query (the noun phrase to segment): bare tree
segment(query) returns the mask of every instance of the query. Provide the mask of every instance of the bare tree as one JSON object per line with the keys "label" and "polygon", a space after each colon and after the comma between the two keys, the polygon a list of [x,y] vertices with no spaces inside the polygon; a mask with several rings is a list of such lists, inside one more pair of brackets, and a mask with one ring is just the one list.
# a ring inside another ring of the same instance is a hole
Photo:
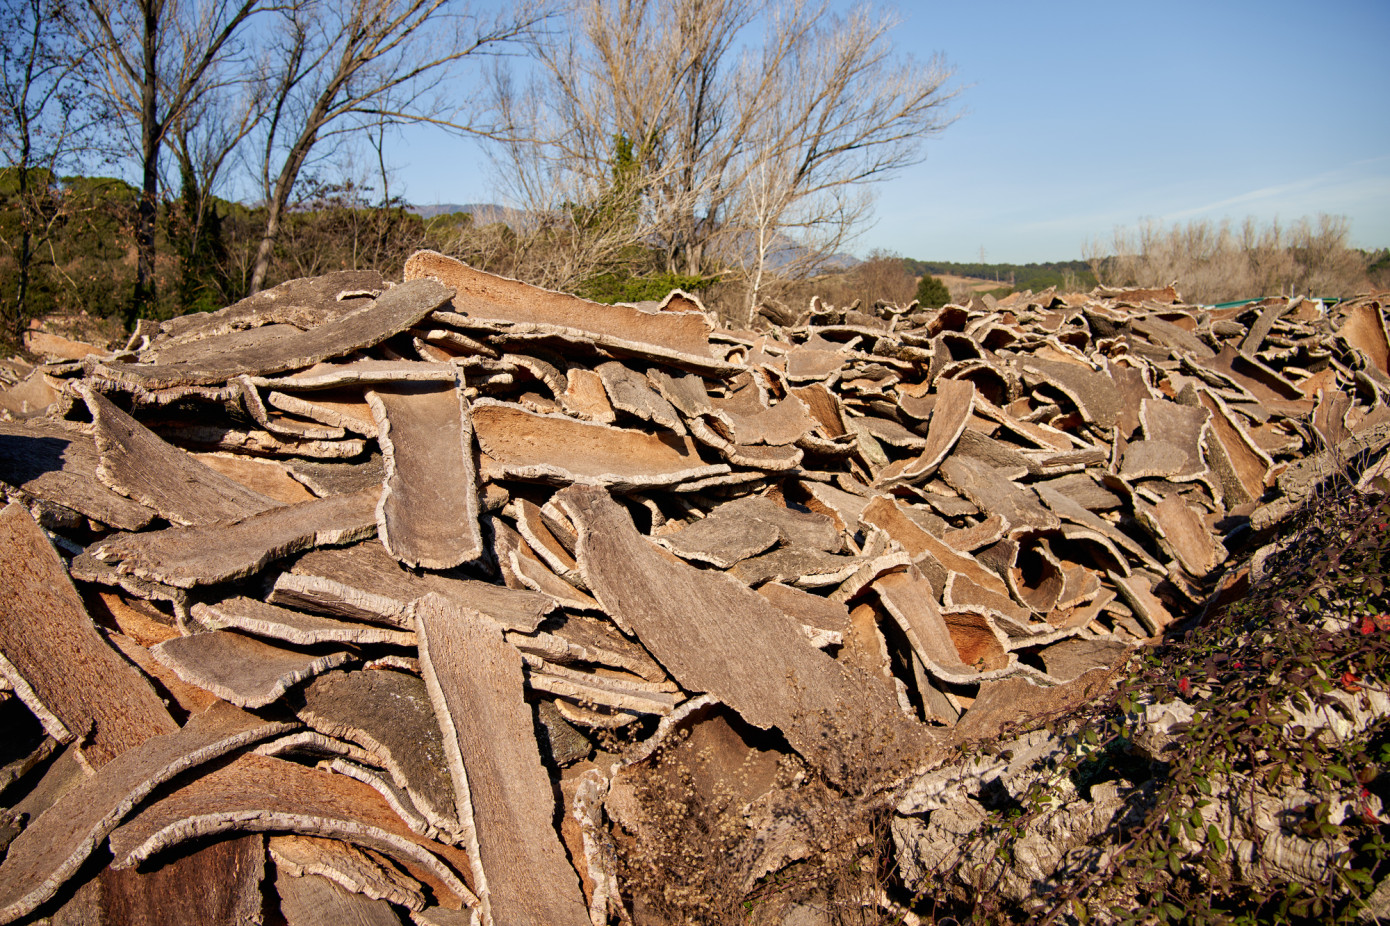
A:
{"label": "bare tree", "polygon": [[145,310],[154,300],[155,229],[159,202],[160,177],[159,156],[172,124],[185,118],[188,110],[208,89],[208,81],[219,62],[234,51],[239,33],[261,6],[260,0],[85,0],[88,14],[83,23],[84,39],[102,73],[102,89],[139,140],[132,147],[140,153],[142,195],[139,202],[136,236],[138,266],[135,298],[127,319]]}
{"label": "bare tree", "polygon": [[555,190],[569,202],[586,202],[609,191],[616,139],[629,142],[637,154],[639,202],[626,238],[658,249],[669,273],[718,274],[744,282],[751,307],[776,279],[808,272],[840,248],[867,210],[862,184],[884,178],[921,158],[921,140],[950,124],[950,72],[938,58],[922,66],[891,47],[892,19],[862,7],[843,17],[831,13],[827,3],[807,0],[585,0],[566,29],[536,45],[533,54],[540,79],[519,87],[506,78],[495,82],[497,105],[514,135],[498,156],[522,206],[555,210]]}
{"label": "bare tree", "polygon": [[266,76],[271,106],[263,129],[260,179],[268,214],[251,276],[251,292],[261,289],[297,180],[321,142],[372,126],[427,122],[462,131],[482,131],[442,94],[457,64],[523,36],[543,19],[541,7],[525,1],[489,18],[451,0],[295,0],[280,10],[277,53]]}
{"label": "bare tree", "polygon": [[50,264],[56,264],[51,247],[54,228],[70,213],[71,201],[59,185],[59,172],[89,150],[94,140],[93,131],[104,115],[84,91],[80,75],[82,59],[72,48],[68,7],[60,0],[13,0],[0,14],[0,123],[0,155],[6,163],[6,179],[13,181],[13,196],[18,225],[13,235],[6,234],[2,242],[14,256],[16,275],[14,291],[0,296],[0,341],[18,341],[31,312],[31,286],[38,253],[47,246]]}

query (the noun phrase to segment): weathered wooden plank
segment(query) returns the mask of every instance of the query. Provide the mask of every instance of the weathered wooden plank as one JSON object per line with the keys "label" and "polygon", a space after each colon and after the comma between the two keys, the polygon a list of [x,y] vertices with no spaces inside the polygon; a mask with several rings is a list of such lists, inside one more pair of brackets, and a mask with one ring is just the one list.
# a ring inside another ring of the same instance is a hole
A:
{"label": "weathered wooden plank", "polygon": [[440,570],[477,560],[484,549],[478,521],[478,486],[473,454],[473,431],[466,401],[458,384],[412,385],[370,389],[366,394],[375,420],[386,467],[382,494],[377,506],[378,535],[386,549],[405,565]]}
{"label": "weathered wooden plank", "polygon": [[247,344],[183,363],[101,363],[96,369],[97,375],[116,381],[129,382],[148,388],[224,382],[240,374],[260,376],[298,369],[378,344],[398,332],[410,328],[449,299],[451,289],[434,281],[408,281],[387,291],[369,305],[352,312],[331,318],[312,328],[283,335],[268,343]]}
{"label": "weathered wooden plank", "polygon": [[469,615],[438,596],[428,596],[414,605],[422,669],[444,736],[444,745],[458,800],[458,818],[472,820],[480,900],[485,923],[554,926],[587,924],[588,917],[577,876],[568,861],[553,822],[555,811],[549,777],[541,762],[530,711],[525,704],[521,654],[504,639],[502,626],[485,617]]}
{"label": "weathered wooden plank", "polygon": [[[598,600],[619,625],[628,627],[686,690],[710,692],[757,727],[778,727],[797,750],[835,777],[846,760],[843,728],[838,727],[837,712],[852,704],[855,722],[898,736],[901,749],[924,745],[920,735],[870,683],[816,649],[801,632],[800,624],[737,580],[672,560],[636,530],[625,510],[599,487],[574,486],[557,494],[556,501],[579,529],[578,559]],[[796,687],[785,684],[787,674],[797,678]]]}
{"label": "weathered wooden plank", "polygon": [[[730,472],[726,464],[708,464],[701,460],[691,439],[577,421],[566,416],[533,414],[521,407],[482,398],[473,405],[472,417],[479,444],[498,476],[566,484],[577,482],[604,484],[621,490],[670,485]],[[490,465],[484,460],[485,476]]]}
{"label": "weathered wooden plank", "polygon": [[345,663],[355,657],[349,652],[305,653],[273,645],[237,632],[217,630],[173,638],[150,648],[153,655],[186,682],[197,685],[225,700],[244,708],[260,708],[276,701],[292,686]]}
{"label": "weathered wooden plank", "polygon": [[155,512],[111,490],[96,476],[100,457],[92,437],[71,425],[49,420],[33,420],[24,422],[0,422],[0,480],[33,497],[68,508],[101,523],[123,530],[140,530],[155,517]]}
{"label": "weathered wooden plank", "polygon": [[104,562],[115,563],[118,572],[184,588],[221,583],[255,574],[276,559],[316,546],[346,544],[372,535],[376,530],[375,511],[378,491],[369,490],[351,495],[331,497],[273,509],[240,520],[199,527],[175,527],[143,534],[125,534],[100,542],[92,550],[93,555]]}
{"label": "weathered wooden plank", "polygon": [[93,767],[99,767],[150,737],[178,729],[149,683],[106,644],[92,622],[62,562],[41,529],[22,506],[12,503],[0,512],[0,574],[5,577],[6,594],[0,595],[0,671],[53,737],[63,742],[82,737],[81,756]]}
{"label": "weathered wooden plank", "polygon": [[91,387],[79,387],[93,419],[94,440],[101,458],[96,475],[110,488],[155,511],[174,524],[203,525],[241,518],[282,505],[214,470],[181,449],[168,444]]}
{"label": "weathered wooden plank", "polygon": [[699,373],[733,373],[739,368],[716,357],[708,344],[712,324],[700,313],[646,313],[629,306],[596,304],[572,295],[551,291],[473,269],[458,261],[432,251],[418,251],[406,261],[404,276],[407,281],[432,277],[455,290],[452,300],[453,309],[473,321],[507,324],[510,334],[537,333],[601,347],[620,354],[661,360]]}
{"label": "weathered wooden plank", "polygon": [[414,675],[390,670],[331,672],[317,678],[303,689],[303,706],[296,711],[302,720],[322,733],[357,744],[368,751],[429,822],[454,842],[460,837],[461,828],[440,728],[424,681]]}
{"label": "weathered wooden plank", "polygon": [[228,705],[219,705],[190,719],[181,730],[152,738],[114,758],[91,777],[80,782],[29,825],[11,845],[0,869],[0,921],[7,922],[26,914],[53,896],[115,827],[152,789],[182,772],[248,744],[293,729],[293,724],[263,721]]}

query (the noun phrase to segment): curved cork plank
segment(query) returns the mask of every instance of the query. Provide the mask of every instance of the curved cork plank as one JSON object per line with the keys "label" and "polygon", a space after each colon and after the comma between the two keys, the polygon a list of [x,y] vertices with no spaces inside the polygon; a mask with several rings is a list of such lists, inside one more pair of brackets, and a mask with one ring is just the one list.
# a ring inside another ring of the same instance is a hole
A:
{"label": "curved cork plank", "polygon": [[146,796],[160,784],[185,771],[234,750],[293,728],[294,724],[262,721],[229,705],[216,705],[194,717],[180,730],[152,738],[114,758],[91,777],[80,782],[30,824],[11,844],[0,871],[0,922],[8,922],[25,915],[52,897],[117,825]]}
{"label": "curved cork plank", "polygon": [[508,477],[565,484],[576,482],[609,485],[619,490],[664,486],[730,472],[728,465],[708,464],[701,460],[689,438],[666,433],[658,434],[582,422],[560,415],[537,415],[517,406],[482,398],[473,404],[472,415],[479,446],[499,472]]}
{"label": "curved cork plank", "polygon": [[12,503],[0,512],[0,575],[4,575],[5,593],[0,596],[0,670],[9,679],[17,695],[43,722],[48,733],[62,743],[91,732],[81,746],[81,758],[96,768],[151,737],[178,729],[156,693],[142,675],[123,660],[100,636],[60,559],[44,533],[22,506]]}
{"label": "curved cork plank", "polygon": [[151,648],[152,655],[184,680],[243,708],[261,708],[276,701],[291,687],[307,679],[321,674],[355,657],[346,651],[323,654],[304,653],[272,645],[236,632],[217,630],[173,638]]}
{"label": "curved cork plank", "polygon": [[268,853],[280,871],[296,878],[314,875],[330,880],[346,890],[376,900],[384,900],[412,910],[422,910],[426,903],[419,882],[398,870],[372,850],[364,850],[341,841],[301,835],[281,835],[268,838]]}
{"label": "curved cork plank", "polygon": [[78,387],[92,415],[95,443],[101,458],[96,472],[101,481],[116,491],[153,510],[176,525],[202,525],[244,517],[282,505],[211,468],[182,449],[170,445],[89,386]]}
{"label": "curved cork plank", "polygon": [[302,720],[321,733],[354,743],[373,755],[374,763],[386,770],[430,824],[455,839],[461,831],[440,728],[424,681],[413,675],[392,671],[331,672],[314,680],[303,691],[303,706],[296,711]]}
{"label": "curved cork plank", "polygon": [[330,319],[310,329],[285,334],[269,343],[244,345],[195,362],[146,364],[113,362],[99,364],[94,371],[100,377],[150,388],[220,383],[242,374],[261,376],[307,367],[312,364],[374,346],[395,334],[411,327],[449,300],[451,289],[436,282],[423,280],[408,282],[388,290],[366,307]]}
{"label": "curved cork plank", "polygon": [[189,314],[164,322],[159,332],[169,340],[156,342],[155,350],[172,341],[202,339],[235,330],[274,324],[290,324],[302,329],[316,327],[332,317],[361,308],[363,297],[373,297],[386,287],[381,275],[375,271],[338,271],[315,277],[290,280],[246,298],[216,312]]}
{"label": "curved cork plank", "polygon": [[477,270],[436,252],[421,250],[410,256],[404,267],[404,280],[431,278],[455,289],[452,301],[454,311],[476,321],[506,324],[512,334],[539,333],[592,345],[633,356],[665,361],[698,373],[734,374],[741,368],[716,357],[708,344],[713,325],[700,313],[646,313],[629,306],[596,304],[569,294],[552,291]]}
{"label": "curved cork plank", "polygon": [[478,559],[484,551],[479,523],[478,484],[473,452],[473,432],[467,401],[457,383],[380,387],[365,393],[375,421],[386,469],[382,492],[376,511],[378,534],[385,549],[406,566],[445,570]]}
{"label": "curved cork plank", "polygon": [[541,761],[531,712],[526,703],[521,654],[505,640],[500,623],[459,610],[439,596],[430,595],[414,605],[423,675],[441,728],[461,820],[471,820],[483,921],[508,926],[581,926],[589,921],[578,879],[553,824],[555,809],[550,779]]}
{"label": "curved cork plank", "polygon": [[974,384],[968,380],[940,379],[936,384],[936,399],[929,422],[925,446],[916,458],[887,466],[879,473],[877,481],[879,485],[914,484],[925,480],[933,474],[955,446],[971,418],[976,404],[976,392]]}
{"label": "curved cork plank", "polygon": [[1031,488],[1018,486],[988,464],[960,455],[955,455],[941,464],[941,474],[949,484],[987,514],[1000,514],[1007,523],[1007,535],[1012,537],[1024,532],[1052,530],[1060,526],[1058,518],[1042,504],[1037,494]]}
{"label": "curved cork plank", "polygon": [[[351,891],[329,876],[305,871],[304,876],[292,876],[290,866],[277,864],[273,885],[279,904],[279,911],[286,926],[402,926],[402,921],[388,901]],[[424,904],[422,899],[420,905],[410,909],[423,909]]]}
{"label": "curved cork plank", "polygon": [[284,463],[267,458],[220,452],[192,453],[199,462],[252,491],[283,504],[296,504],[318,497],[306,487],[291,476],[288,468]]}
{"label": "curved cork plank", "polygon": [[367,359],[344,363],[319,363],[296,373],[274,378],[251,376],[250,382],[260,387],[291,392],[329,390],[342,387],[405,382],[453,382],[458,377],[458,367],[451,363],[436,363],[400,360],[384,360]]}
{"label": "curved cork plank", "polygon": [[193,604],[192,613],[195,618],[213,628],[227,627],[260,637],[276,639],[302,647],[328,643],[379,644],[413,647],[416,642],[413,633],[356,622],[341,621],[318,615],[303,613],[245,597],[236,597],[213,604]]}
{"label": "curved cork plank", "polygon": [[[840,712],[853,704],[854,724],[894,736],[899,747],[908,750],[926,746],[920,730],[864,676],[853,673],[813,646],[798,623],[739,581],[721,573],[701,570],[671,558],[638,532],[624,509],[599,487],[573,486],[558,493],[555,500],[579,530],[578,559],[595,596],[620,626],[627,626],[686,691],[711,693],[759,728],[779,727],[793,746],[833,778],[841,774],[847,735]],[[798,680],[794,687],[785,682],[789,674]]]}
{"label": "curved cork plank", "polygon": [[334,838],[377,851],[414,869],[422,869],[463,903],[471,905],[474,896],[450,866],[460,861],[460,853],[411,832],[373,788],[344,775],[326,773],[279,759],[248,753],[212,772],[194,780],[144,808],[111,834],[112,866],[118,869],[130,868],[171,847],[193,839],[231,832],[286,832]]}
{"label": "curved cork plank", "polygon": [[118,572],[185,589],[243,578],[258,572],[274,560],[316,546],[348,544],[372,535],[376,531],[375,512],[378,490],[370,489],[352,495],[336,496],[273,509],[240,520],[201,527],[174,527],[149,533],[121,535],[96,544],[91,553],[102,562],[115,563]]}
{"label": "curved cork plank", "polygon": [[111,490],[96,475],[101,458],[92,437],[72,427],[48,420],[22,422],[0,422],[0,480],[36,498],[60,505],[99,522],[121,530],[139,530],[153,520],[155,512]]}
{"label": "curved cork plank", "polygon": [[610,361],[598,365],[595,369],[601,380],[612,407],[679,434],[685,433],[685,427],[674,406],[656,391],[645,376],[630,369],[620,362]]}

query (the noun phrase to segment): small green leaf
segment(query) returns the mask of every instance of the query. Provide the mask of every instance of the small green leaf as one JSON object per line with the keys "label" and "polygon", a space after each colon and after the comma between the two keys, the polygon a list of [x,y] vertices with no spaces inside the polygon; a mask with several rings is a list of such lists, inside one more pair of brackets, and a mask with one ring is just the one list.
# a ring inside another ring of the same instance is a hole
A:
{"label": "small green leaf", "polygon": [[1215,824],[1210,824],[1207,831],[1208,842],[1212,850],[1214,856],[1219,859],[1223,857],[1227,850],[1227,845]]}

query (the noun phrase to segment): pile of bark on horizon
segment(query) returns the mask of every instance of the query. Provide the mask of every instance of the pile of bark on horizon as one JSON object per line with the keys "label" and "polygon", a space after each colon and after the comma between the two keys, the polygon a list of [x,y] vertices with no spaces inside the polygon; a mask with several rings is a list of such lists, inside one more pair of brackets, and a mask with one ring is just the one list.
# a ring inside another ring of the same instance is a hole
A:
{"label": "pile of bark on horizon", "polygon": [[[289,282],[223,310],[140,329],[129,350],[49,362],[0,393],[0,480],[9,503],[0,514],[0,710],[7,732],[0,761],[0,920],[214,922],[600,924],[643,912],[622,894],[616,860],[644,826],[635,781],[673,738],[704,742],[729,770],[793,755],[829,786],[863,788],[865,755],[897,785],[939,762],[953,744],[1091,697],[1132,649],[1245,580],[1226,561],[1352,461],[1383,453],[1390,438],[1390,347],[1380,303],[1276,299],[1224,311],[1183,305],[1170,290],[1014,297],[964,307],[812,311],[806,324],[758,332],[719,330],[684,293],[656,305],[603,306],[478,272],[438,254],[417,253],[397,284],[360,271]],[[740,775],[748,827],[770,832],[743,872],[750,882],[798,857],[794,827],[764,799],[777,776]]]}

